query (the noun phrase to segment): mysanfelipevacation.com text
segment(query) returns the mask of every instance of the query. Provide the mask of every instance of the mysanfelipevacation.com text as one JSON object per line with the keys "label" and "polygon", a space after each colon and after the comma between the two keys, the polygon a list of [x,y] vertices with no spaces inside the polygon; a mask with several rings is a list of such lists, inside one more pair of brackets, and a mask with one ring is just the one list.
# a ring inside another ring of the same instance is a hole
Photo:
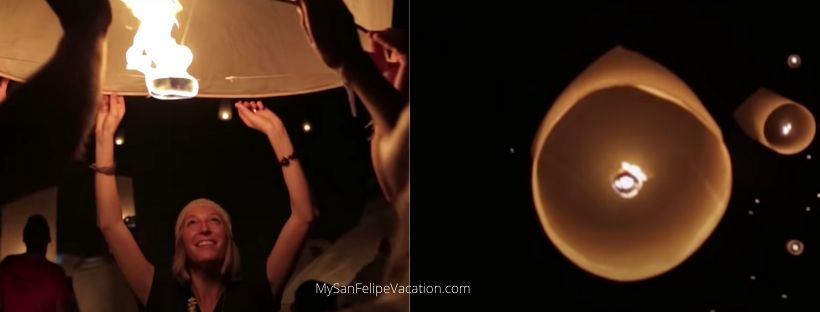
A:
{"label": "mysanfelipevacation.com text", "polygon": [[343,285],[339,283],[333,284],[322,284],[316,285],[316,293],[326,294],[328,296],[335,294],[373,294],[377,296],[381,294],[470,294],[470,285],[430,285],[422,284],[418,285],[388,284],[364,283],[357,283],[349,285]]}

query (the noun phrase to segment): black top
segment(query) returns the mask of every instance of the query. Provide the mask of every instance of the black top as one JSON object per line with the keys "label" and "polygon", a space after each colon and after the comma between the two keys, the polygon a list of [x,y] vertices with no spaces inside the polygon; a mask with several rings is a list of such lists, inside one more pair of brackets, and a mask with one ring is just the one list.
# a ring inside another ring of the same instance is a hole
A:
{"label": "black top", "polygon": [[[270,285],[265,278],[246,278],[236,282],[229,283],[213,312],[230,311],[262,311],[269,312],[278,311],[280,306],[278,296],[274,296],[270,290]],[[145,311],[153,312],[159,311],[176,312],[188,312],[188,300],[193,297],[190,284],[181,285],[168,270],[163,271],[156,268]],[[197,306],[196,311],[200,311]]]}

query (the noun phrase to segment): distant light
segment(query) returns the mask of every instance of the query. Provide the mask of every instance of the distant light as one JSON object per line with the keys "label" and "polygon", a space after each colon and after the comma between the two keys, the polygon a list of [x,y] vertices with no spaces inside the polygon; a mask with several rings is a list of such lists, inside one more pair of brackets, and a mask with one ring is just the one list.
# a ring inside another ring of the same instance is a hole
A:
{"label": "distant light", "polygon": [[755,279],[756,281],[756,276],[755,275],[751,275],[750,278],[750,280],[754,281]]}
{"label": "distant light", "polygon": [[806,206],[805,208],[806,212],[810,212],[811,211],[811,207],[810,206]]}
{"label": "distant light", "polygon": [[811,154],[807,154],[806,157],[807,160],[811,160],[812,159],[812,155]]}
{"label": "distant light", "polygon": [[304,132],[310,132],[312,129],[312,127],[310,123],[306,121],[306,122],[303,123],[303,128]]}
{"label": "distant light", "polygon": [[781,298],[785,300],[788,299],[788,295],[784,293],[785,294],[781,294]]}
{"label": "distant light", "polygon": [[787,241],[786,248],[788,250],[786,251],[795,256],[798,256],[802,254],[804,250],[804,245],[801,241],[794,239]]}
{"label": "distant light", "polygon": [[226,99],[219,102],[218,117],[220,120],[227,121],[231,119],[232,118],[232,114],[233,104],[231,101]]}
{"label": "distant light", "polygon": [[790,123],[786,123],[782,128],[782,134],[785,136],[789,135],[792,129],[792,124]]}
{"label": "distant light", "polygon": [[800,67],[802,62],[801,57],[797,54],[792,54],[788,56],[787,60],[787,64],[790,68],[795,69]]}
{"label": "distant light", "polygon": [[754,211],[753,210],[749,210],[748,213],[750,215],[754,215]]}
{"label": "distant light", "polygon": [[816,194],[817,198],[820,198],[820,192],[819,192]]}
{"label": "distant light", "polygon": [[515,153],[514,147],[513,149],[511,146],[510,151],[510,153],[513,154]]}
{"label": "distant light", "polygon": [[115,144],[118,146],[120,146],[124,144],[125,140],[125,133],[124,129],[121,129],[117,131],[115,135]]}
{"label": "distant light", "polygon": [[761,201],[757,198],[755,198],[754,201],[755,204],[759,204],[760,202]]}

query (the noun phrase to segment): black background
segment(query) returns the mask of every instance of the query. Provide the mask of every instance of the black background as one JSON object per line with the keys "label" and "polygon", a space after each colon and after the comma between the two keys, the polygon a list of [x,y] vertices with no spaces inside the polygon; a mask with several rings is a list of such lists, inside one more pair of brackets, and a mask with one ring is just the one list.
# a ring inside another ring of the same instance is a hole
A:
{"label": "black background", "polygon": [[[815,295],[817,278],[817,210],[820,205],[816,142],[799,154],[786,156],[775,153],[746,136],[732,117],[734,110],[758,88],[765,87],[805,105],[817,117],[820,58],[815,42],[819,28],[816,11],[807,4],[791,2],[730,3],[652,2],[517,2],[458,3],[446,8],[440,3],[413,7],[419,21],[414,25],[412,86],[414,101],[412,240],[414,277],[435,284],[472,284],[472,296],[423,296],[418,300],[441,299],[458,305],[483,306],[492,302],[511,310],[520,303],[542,310],[601,311],[814,311],[820,308],[820,297]],[[733,173],[732,195],[723,219],[704,245],[680,266],[654,279],[632,283],[616,283],[588,274],[565,259],[544,234],[535,212],[530,185],[530,145],[537,127],[555,98],[586,66],[616,45],[634,50],[666,66],[688,84],[720,126],[731,157]],[[792,237],[805,242],[805,252],[796,258],[786,252],[786,241]],[[797,71],[787,67],[787,57],[794,52],[802,56],[802,65]],[[815,160],[806,160],[806,154],[814,154]]]}

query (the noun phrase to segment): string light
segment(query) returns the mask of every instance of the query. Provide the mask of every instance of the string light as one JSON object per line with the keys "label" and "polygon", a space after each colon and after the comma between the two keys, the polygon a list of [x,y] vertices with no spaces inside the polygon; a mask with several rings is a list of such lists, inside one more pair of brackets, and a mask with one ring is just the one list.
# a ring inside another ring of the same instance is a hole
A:
{"label": "string light", "polygon": [[218,114],[219,119],[223,121],[227,121],[232,119],[233,106],[231,101],[229,100],[222,100],[219,105]]}
{"label": "string light", "polygon": [[124,144],[124,133],[120,132],[121,133],[117,133],[115,137],[115,144],[118,146],[120,146]]}
{"label": "string light", "polygon": [[795,69],[799,68],[800,67],[802,62],[801,57],[797,54],[792,54],[788,56],[787,60],[787,64],[790,68]]}

